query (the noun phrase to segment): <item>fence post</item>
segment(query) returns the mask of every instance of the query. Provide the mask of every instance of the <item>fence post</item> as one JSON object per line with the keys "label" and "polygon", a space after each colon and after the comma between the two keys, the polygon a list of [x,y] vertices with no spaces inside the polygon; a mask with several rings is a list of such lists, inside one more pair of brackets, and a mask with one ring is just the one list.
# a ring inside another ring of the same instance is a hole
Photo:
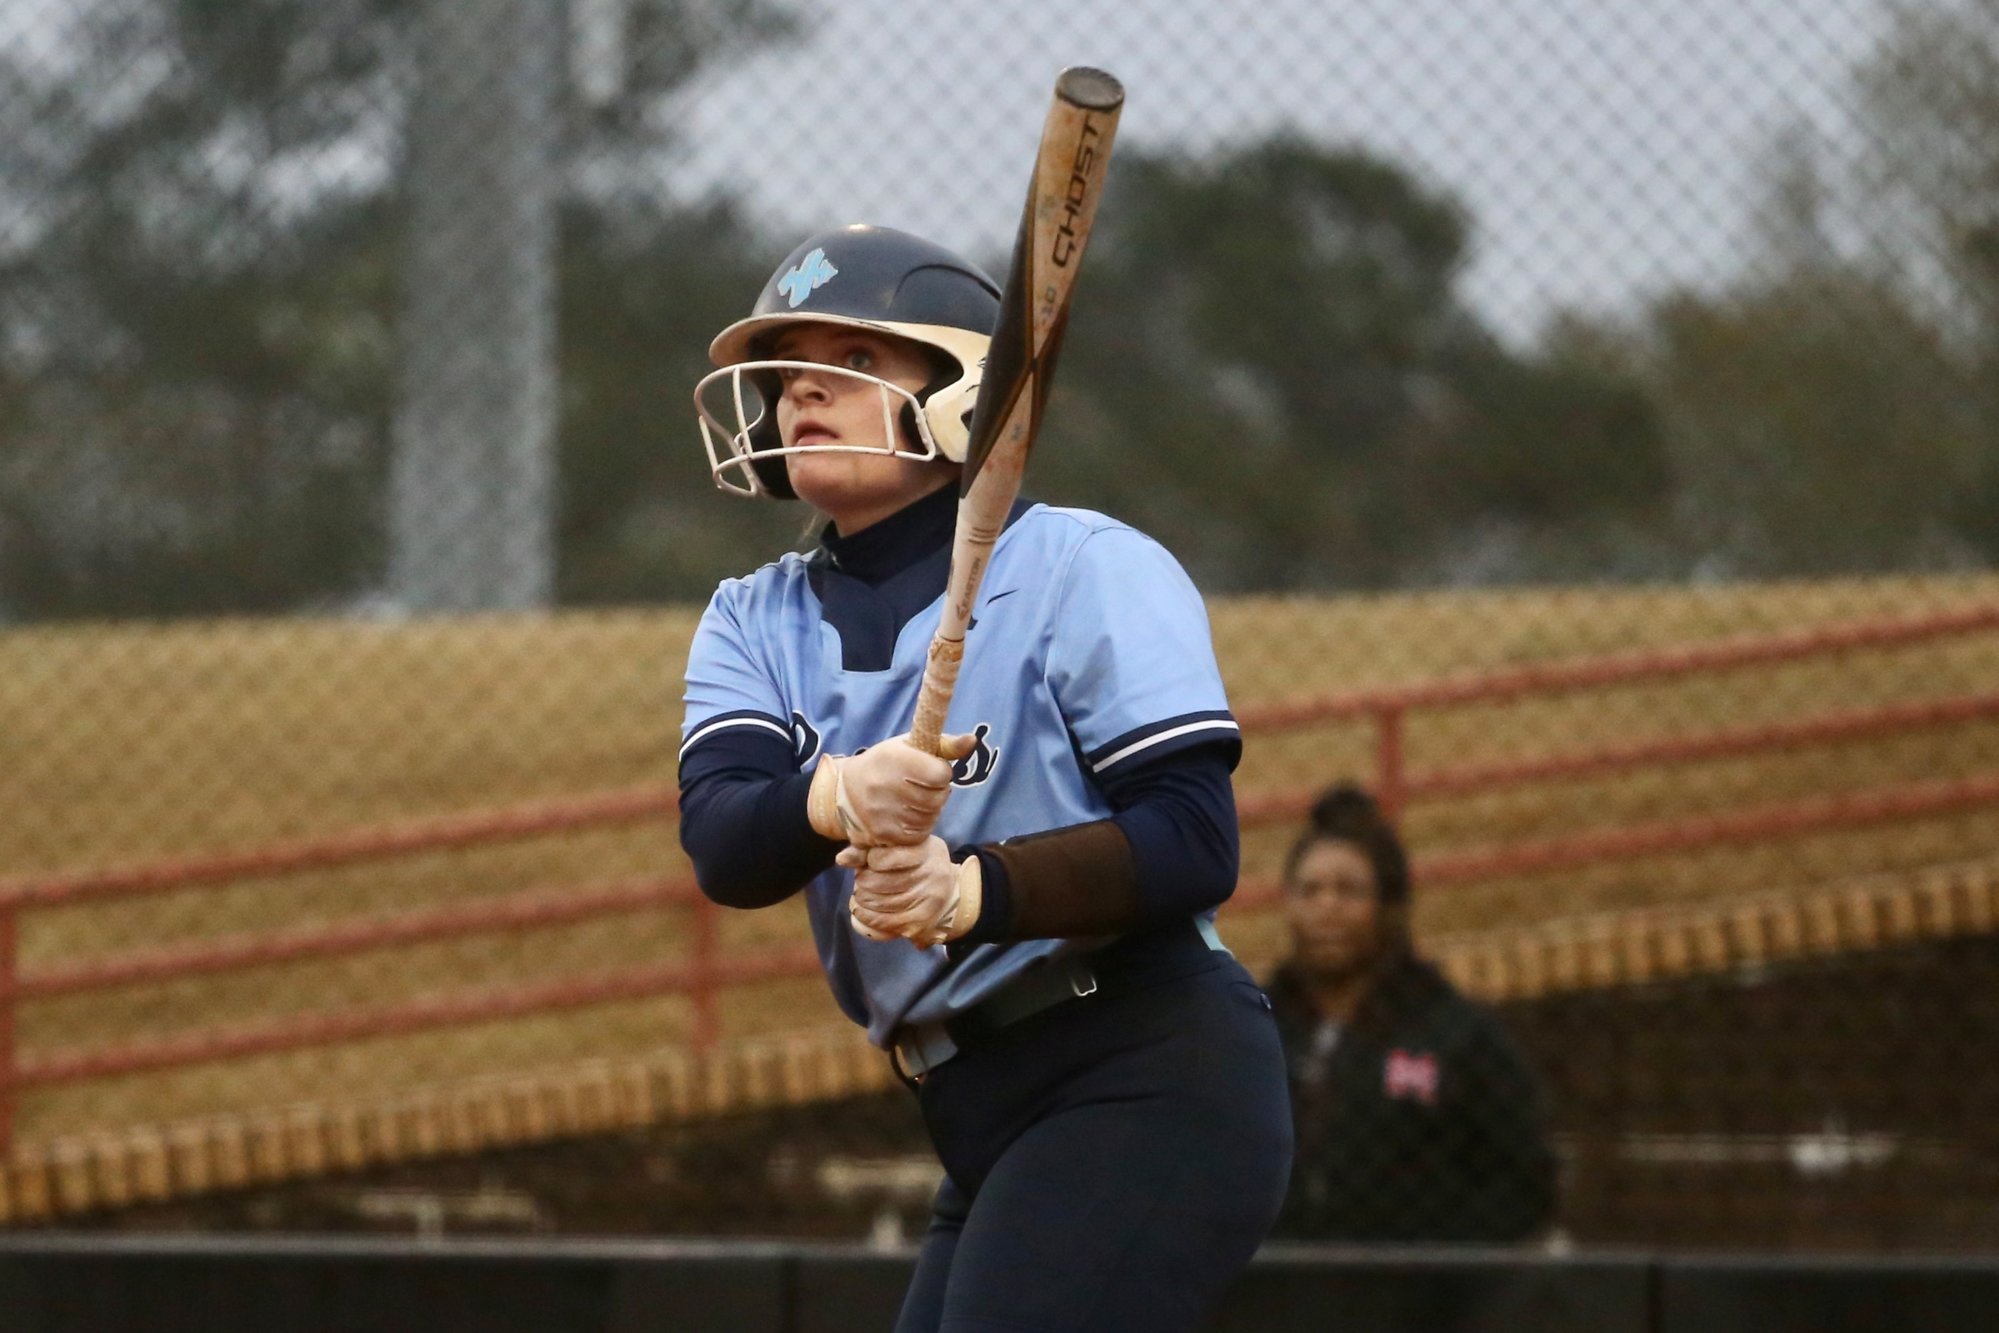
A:
{"label": "fence post", "polygon": [[1377,706],[1375,713],[1377,726],[1376,773],[1376,798],[1385,815],[1392,821],[1400,818],[1405,798],[1405,782],[1403,740],[1405,710],[1401,704],[1388,703]]}
{"label": "fence post", "polygon": [[692,996],[694,1012],[693,1043],[696,1050],[704,1053],[713,1049],[719,1037],[717,985],[717,966],[719,950],[718,927],[718,910],[713,902],[702,895],[693,902],[693,928],[692,949],[693,979]]}
{"label": "fence post", "polygon": [[18,911],[14,903],[0,904],[0,1158],[12,1152],[16,1088],[15,1016],[17,1001],[17,927]]}

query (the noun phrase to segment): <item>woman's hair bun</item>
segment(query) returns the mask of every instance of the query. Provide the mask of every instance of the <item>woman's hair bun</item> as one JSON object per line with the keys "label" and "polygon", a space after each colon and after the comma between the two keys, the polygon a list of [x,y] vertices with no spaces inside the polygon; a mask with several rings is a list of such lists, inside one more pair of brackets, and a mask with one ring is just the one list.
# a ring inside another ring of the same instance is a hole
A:
{"label": "woman's hair bun", "polygon": [[1359,822],[1369,822],[1380,818],[1379,806],[1370,794],[1352,782],[1340,782],[1322,793],[1311,808],[1309,820],[1314,832],[1338,832],[1347,830]]}

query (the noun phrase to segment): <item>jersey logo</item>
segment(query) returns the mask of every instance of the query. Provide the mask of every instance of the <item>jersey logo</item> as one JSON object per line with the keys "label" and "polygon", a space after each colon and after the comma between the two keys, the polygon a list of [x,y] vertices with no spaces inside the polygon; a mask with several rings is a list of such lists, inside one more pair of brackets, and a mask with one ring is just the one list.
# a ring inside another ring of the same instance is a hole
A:
{"label": "jersey logo", "polygon": [[791,734],[796,762],[799,769],[803,770],[816,760],[822,747],[821,735],[800,712],[794,711],[791,716]]}
{"label": "jersey logo", "polygon": [[999,758],[999,748],[988,743],[990,725],[982,723],[976,726],[974,733],[975,746],[970,754],[954,763],[952,785],[958,787],[969,787],[982,784],[990,778]]}
{"label": "jersey logo", "polygon": [[1440,1077],[1437,1057],[1432,1052],[1413,1052],[1398,1048],[1390,1051],[1384,1065],[1384,1093],[1388,1098],[1411,1100],[1427,1106],[1436,1106],[1439,1097]]}
{"label": "jersey logo", "polygon": [[816,290],[837,275],[839,271],[826,257],[823,248],[815,248],[801,260],[799,264],[782,275],[777,284],[776,290],[787,297],[790,308],[796,309]]}
{"label": "jersey logo", "polygon": [[[994,593],[985,600],[988,608],[995,602],[1010,595],[1019,589],[1013,588]],[[978,623],[977,617],[973,616],[967,620],[967,631],[975,629]]]}

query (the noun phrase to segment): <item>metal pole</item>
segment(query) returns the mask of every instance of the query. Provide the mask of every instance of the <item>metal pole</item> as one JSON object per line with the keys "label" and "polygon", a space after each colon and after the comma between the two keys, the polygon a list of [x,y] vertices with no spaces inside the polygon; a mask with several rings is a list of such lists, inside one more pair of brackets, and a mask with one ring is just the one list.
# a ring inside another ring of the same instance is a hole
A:
{"label": "metal pole", "polygon": [[1403,735],[1404,710],[1398,706],[1382,706],[1377,712],[1377,800],[1384,814],[1391,820],[1399,820],[1406,800]]}
{"label": "metal pole", "polygon": [[562,0],[424,0],[419,22],[420,81],[411,114],[405,181],[407,238],[390,506],[389,592],[399,608],[413,612],[524,609],[547,605],[554,584],[555,252],[560,104],[567,44]]}

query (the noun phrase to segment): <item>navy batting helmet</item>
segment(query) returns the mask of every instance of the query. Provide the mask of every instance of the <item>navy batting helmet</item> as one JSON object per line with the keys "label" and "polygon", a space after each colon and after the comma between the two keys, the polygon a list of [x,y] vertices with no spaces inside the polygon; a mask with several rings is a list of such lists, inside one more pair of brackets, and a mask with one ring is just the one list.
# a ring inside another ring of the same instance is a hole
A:
{"label": "navy batting helmet", "polygon": [[923,456],[964,461],[971,414],[1000,304],[1000,289],[985,272],[943,247],[894,229],[858,224],[808,238],[773,272],[748,317],[725,328],[710,345],[710,359],[719,369],[702,378],[694,394],[713,476],[722,489],[748,494],[793,498],[782,456],[792,452],[778,436],[775,412],[780,362],[768,358],[770,345],[785,327],[808,322],[852,326],[905,339],[929,349],[939,369],[915,396],[873,376],[863,376],[904,400],[903,429],[925,447]]}

